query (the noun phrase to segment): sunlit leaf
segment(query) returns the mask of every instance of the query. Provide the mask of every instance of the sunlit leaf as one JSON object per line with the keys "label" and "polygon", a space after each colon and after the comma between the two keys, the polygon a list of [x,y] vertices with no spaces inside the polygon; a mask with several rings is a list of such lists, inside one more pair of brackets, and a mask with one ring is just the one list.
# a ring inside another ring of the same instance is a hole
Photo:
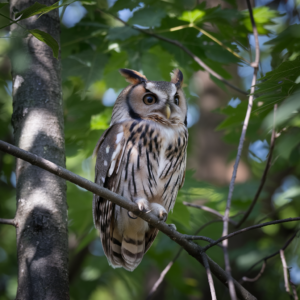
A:
{"label": "sunlit leaf", "polygon": [[52,50],[53,52],[53,56],[56,58],[58,58],[59,50],[59,46],[56,40],[49,34],[45,32],[38,29],[33,29],[28,31],[39,40],[43,42],[49,46]]}

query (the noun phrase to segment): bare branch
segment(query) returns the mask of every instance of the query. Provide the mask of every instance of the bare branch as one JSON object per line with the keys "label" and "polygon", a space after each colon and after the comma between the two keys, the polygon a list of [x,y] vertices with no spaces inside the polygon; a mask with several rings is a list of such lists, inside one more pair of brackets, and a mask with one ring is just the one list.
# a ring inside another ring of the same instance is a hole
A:
{"label": "bare branch", "polygon": [[284,251],[285,250],[280,249],[280,256],[282,263],[284,276],[285,288],[287,293],[290,294],[290,290],[288,276],[288,269],[285,258]]}
{"label": "bare branch", "polygon": [[[198,245],[183,238],[182,234],[173,229],[164,222],[158,219],[153,213],[149,212],[150,213],[141,212],[136,204],[117,194],[65,169],[43,158],[0,140],[0,150],[22,159],[30,163],[46,170],[77,185],[82,187],[89,191],[102,197],[132,212],[137,216],[148,222],[151,225],[158,229],[184,248],[188,253],[199,261],[203,265],[201,253],[204,249]],[[208,261],[212,272],[223,284],[227,285],[229,278],[228,274],[221,267],[208,257]],[[235,280],[233,280],[238,296],[242,299],[253,300],[257,298],[252,295],[242,286]]]}
{"label": "bare branch", "polygon": [[18,227],[18,223],[14,220],[16,219],[6,219],[0,218],[0,224],[4,224],[11,225],[17,228]]}
{"label": "bare branch", "polygon": [[[258,69],[259,65],[259,57],[260,53],[259,51],[258,34],[253,16],[252,8],[250,2],[250,0],[246,0],[252,24],[253,29],[253,33],[255,37],[256,55],[255,62],[251,64],[254,69],[248,104],[247,110],[242,129],[242,131],[239,143],[238,150],[230,183],[229,190],[225,212],[224,217],[222,237],[227,236],[228,234],[229,213],[230,213],[231,202],[234,189],[235,182],[237,171],[241,156],[246,133],[252,109],[256,82]],[[231,300],[237,300],[236,293],[231,278],[231,273],[230,262],[228,254],[228,240],[226,239],[222,242],[224,254],[225,269],[229,275],[229,289]]]}
{"label": "bare branch", "polygon": [[[152,296],[155,292],[159,286],[162,282],[165,276],[177,259],[178,259],[182,252],[183,248],[180,248],[179,250],[173,259],[165,268],[161,273],[160,277],[158,279],[153,286],[147,297],[147,300],[151,299]],[[203,229],[209,225],[213,223],[219,222],[223,221],[218,219],[219,220],[212,220],[206,223],[199,228],[195,233],[195,235],[197,234]]]}
{"label": "bare branch", "polygon": [[[286,249],[296,236],[297,234],[297,232],[295,232],[288,240],[284,245],[282,248],[270,255],[263,258],[250,267],[247,271],[246,274],[248,274],[253,268],[259,264],[259,263],[264,262],[266,263],[268,259],[272,258],[279,254],[281,249],[284,250]],[[241,280],[242,281],[244,281],[243,278],[248,278],[244,276]]]}
{"label": "bare branch", "polygon": [[264,261],[261,269],[257,276],[256,276],[253,278],[249,278],[245,276],[242,279],[242,281],[253,282],[257,281],[261,276],[263,273],[265,269],[266,265],[266,261]]}
{"label": "bare branch", "polygon": [[260,224],[255,225],[239,230],[227,235],[220,238],[213,243],[208,245],[205,247],[204,248],[205,251],[221,242],[222,241],[226,240],[232,237],[248,231],[255,229],[276,224],[286,223],[287,222],[300,221],[300,217],[295,217],[297,218],[290,218],[279,220],[272,221]]}
{"label": "bare branch", "polygon": [[211,295],[212,300],[217,300],[214,284],[212,276],[209,265],[206,253],[204,252],[200,255],[202,255],[202,259],[204,264],[204,266],[206,270],[208,281],[210,289]]}
{"label": "bare branch", "polygon": [[273,128],[271,138],[269,155],[267,161],[259,187],[252,202],[250,206],[241,220],[240,220],[236,226],[238,228],[244,223],[252,211],[259,197],[265,183],[267,176],[269,170],[271,166],[271,161],[274,147],[275,143],[275,119],[277,107],[277,104],[275,104],[274,107],[274,117]]}
{"label": "bare branch", "polygon": [[156,34],[151,32],[150,31],[139,28],[126,22],[114,15],[106,11],[101,10],[97,9],[99,12],[111,15],[111,16],[125,25],[143,33],[154,37],[158,39],[169,43],[174,45],[178,47],[188,54],[193,60],[205,70],[209,73],[228,86],[242,94],[247,95],[247,92],[244,91],[235,86],[226,80],[224,78],[214,71],[208,66],[198,57],[182,44],[179,41],[170,39]]}
{"label": "bare branch", "polygon": [[[184,201],[183,204],[190,207],[198,208],[211,213],[217,216],[222,219],[225,217],[217,211],[209,207],[201,205],[197,205],[192,203],[189,203]],[[229,222],[234,225],[237,226],[237,222],[233,221],[235,220],[229,219]]]}

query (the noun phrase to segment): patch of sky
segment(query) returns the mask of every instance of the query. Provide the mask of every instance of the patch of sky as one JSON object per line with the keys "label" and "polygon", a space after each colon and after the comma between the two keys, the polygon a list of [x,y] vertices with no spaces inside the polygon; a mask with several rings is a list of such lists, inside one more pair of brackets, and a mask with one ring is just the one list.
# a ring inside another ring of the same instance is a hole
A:
{"label": "patch of sky", "polygon": [[[261,53],[260,66],[259,78],[262,72],[263,76],[264,75],[272,69],[271,66],[271,56],[269,55],[262,55],[262,52],[267,53],[269,52],[270,46],[264,44],[271,39],[273,38],[265,35],[261,35],[258,37],[259,41],[260,49]],[[243,64],[242,66],[238,66],[238,73],[240,77],[242,77],[245,89],[250,89],[253,75],[253,69],[250,65]],[[249,34],[249,41],[252,52],[252,60],[256,59],[255,58],[255,40],[253,34]]]}
{"label": "patch of sky", "polygon": [[188,104],[187,119],[187,127],[189,128],[191,127],[198,122],[200,118],[200,114],[198,106],[193,104]]}
{"label": "patch of sky", "polygon": [[266,160],[269,152],[269,145],[267,141],[266,140],[262,141],[260,140],[258,140],[253,143],[250,143],[249,150],[249,158],[256,161],[257,162],[261,162]]}
{"label": "patch of sky", "polygon": [[276,207],[279,207],[287,203],[291,202],[294,197],[299,196],[300,192],[300,181],[295,176],[291,175],[285,178],[283,182],[280,186],[275,192],[272,197],[272,200]]}
{"label": "patch of sky", "polygon": [[89,250],[92,255],[97,256],[103,256],[104,254],[104,252],[100,239],[97,239],[93,241],[89,246]]}
{"label": "patch of sky", "polygon": [[[126,22],[133,16],[134,12],[145,6],[144,3],[140,2],[137,7],[132,10],[132,11],[129,9],[125,9],[121,10],[118,12],[119,18],[125,22]],[[142,29],[145,27],[139,27]]]}
{"label": "patch of sky", "polygon": [[231,99],[228,103],[228,105],[234,108],[236,108],[241,102],[242,101],[238,98],[233,99],[235,98],[231,98]]}
{"label": "patch of sky", "polygon": [[8,94],[8,95],[12,96],[12,81],[8,80],[6,80],[6,85],[4,85],[5,90]]}
{"label": "patch of sky", "polygon": [[16,186],[16,176],[15,172],[12,172],[11,174],[10,181],[13,187],[15,188]]}
{"label": "patch of sky", "polygon": [[113,106],[117,98],[120,93],[120,91],[117,91],[117,92],[112,88],[108,88],[110,89],[106,90],[103,96],[102,101],[103,105],[110,107]]}
{"label": "patch of sky", "polygon": [[295,284],[297,285],[300,284],[300,268],[298,262],[297,264],[297,260],[299,263],[299,256],[295,256],[291,261],[289,264],[290,269],[289,273],[290,272],[291,281]]}
{"label": "patch of sky", "polygon": [[0,247],[0,262],[2,262],[6,260],[7,259],[7,255],[5,250]]}
{"label": "patch of sky", "polygon": [[[87,11],[82,5],[79,0],[67,6],[67,8],[66,8],[63,16],[62,23],[68,28],[74,27],[82,18],[86,15]],[[59,14],[61,15],[63,11],[63,7],[60,7],[59,10]]]}

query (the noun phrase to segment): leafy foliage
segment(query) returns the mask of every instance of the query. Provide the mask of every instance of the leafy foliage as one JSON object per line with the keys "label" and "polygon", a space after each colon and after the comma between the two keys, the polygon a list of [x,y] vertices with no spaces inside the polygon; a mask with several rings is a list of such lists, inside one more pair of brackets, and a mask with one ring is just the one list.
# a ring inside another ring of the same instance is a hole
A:
{"label": "leafy foliage", "polygon": [[[248,10],[238,10],[237,1],[229,0],[230,8],[208,7],[205,2],[172,0],[168,1],[92,1],[80,1],[87,14],[72,27],[61,25],[61,48],[67,168],[76,173],[91,180],[94,176],[93,149],[102,133],[109,125],[112,106],[118,94],[127,84],[118,72],[118,68],[130,68],[143,72],[150,80],[170,80],[169,73],[178,66],[184,74],[185,92],[193,110],[201,102],[196,94],[201,83],[195,73],[202,68],[180,48],[127,26],[112,17],[117,15],[132,25],[180,42],[216,72],[244,90],[250,90],[249,79],[242,74],[244,70],[251,70],[239,56],[250,61],[253,48],[251,41],[252,28]],[[255,91],[256,96],[247,132],[242,161],[249,174],[250,179],[236,184],[230,217],[237,221],[241,215],[234,216],[248,208],[257,190],[265,165],[266,156],[269,150],[270,130],[273,125],[273,114],[274,104],[278,106],[275,119],[277,136],[272,164],[265,187],[254,210],[247,221],[247,225],[257,224],[263,218],[274,219],[292,217],[300,211],[299,173],[300,131],[299,103],[300,61],[299,24],[290,24],[291,18],[282,17],[283,11],[278,11],[268,4],[254,8],[254,16],[261,39],[270,36],[261,49],[262,64],[260,70],[261,75]],[[69,227],[70,239],[71,299],[140,299],[145,297],[150,287],[148,282],[154,282],[164,268],[175,255],[179,247],[167,237],[160,233],[138,268],[132,274],[120,269],[113,270],[108,265],[93,225],[91,210],[92,195],[86,191],[68,183]],[[199,180],[192,171],[188,169],[184,187],[180,192],[173,213],[169,215],[168,223],[175,223],[180,232],[192,234],[201,226],[216,217],[207,212],[184,206],[184,201],[206,205],[224,214],[228,191],[227,183]],[[282,247],[295,228],[295,224],[286,223],[279,226],[253,232],[231,241],[230,255],[234,277],[239,279],[252,264]],[[209,292],[205,272],[192,258],[183,253],[167,274],[161,293],[163,299],[208,299]],[[224,150],[224,161],[231,162],[235,155],[247,106],[246,98],[235,93],[218,80],[214,79],[217,84],[225,90],[227,105],[220,106],[211,114],[224,117],[214,129],[221,131],[226,145],[234,145],[234,152],[228,155]],[[5,39],[0,40],[0,138],[12,142],[13,136],[10,120],[12,112],[12,86],[8,54],[21,62],[26,61],[14,44]],[[17,264],[14,229],[7,226],[0,225],[0,300],[14,299],[17,282]],[[280,260],[275,258],[268,262],[264,275],[255,283],[247,283],[245,287],[259,299],[286,299],[283,283]],[[1,217],[13,218],[15,210],[15,185],[14,158],[0,152],[0,165]],[[201,169],[197,159],[200,149],[193,149],[203,128],[197,123],[190,128],[188,155],[188,168]],[[24,20],[34,15],[44,14],[75,1],[56,2],[50,7],[37,3],[14,15]],[[299,275],[299,238],[285,251],[289,266]],[[54,56],[58,57],[59,49],[56,41],[37,27],[31,33],[52,48]],[[222,233],[222,222],[216,222],[202,229],[201,234],[216,240]],[[0,28],[7,27],[9,15],[8,4],[0,3],[1,13]],[[212,248],[208,254],[218,263],[223,266],[223,256],[220,249]],[[67,24],[67,16],[75,17],[70,4],[65,11],[63,23]],[[216,281],[217,296],[228,299],[221,285]],[[209,120],[209,113],[204,108],[200,113],[200,119]],[[230,98],[241,97],[238,105],[231,105]],[[260,143],[266,148],[252,148]],[[248,276],[256,276],[258,268]],[[266,61],[271,61],[270,66],[264,67]],[[216,141],[220,136],[216,134],[212,138]],[[286,14],[290,13],[286,4]],[[8,33],[2,31],[1,37]]]}

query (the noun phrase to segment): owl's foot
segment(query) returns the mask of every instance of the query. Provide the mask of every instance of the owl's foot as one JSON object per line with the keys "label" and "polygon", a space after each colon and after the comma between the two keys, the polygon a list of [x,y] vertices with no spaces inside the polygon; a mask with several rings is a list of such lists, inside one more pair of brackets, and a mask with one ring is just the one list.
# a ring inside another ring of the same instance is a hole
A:
{"label": "owl's foot", "polygon": [[168,224],[168,225],[171,229],[176,231],[177,229],[176,225],[174,224]]}
{"label": "owl's foot", "polygon": [[152,212],[162,221],[166,221],[168,214],[164,207],[161,205],[157,203],[151,203],[150,206]]}
{"label": "owl's foot", "polygon": [[148,200],[147,200],[144,198],[140,198],[134,201],[138,206],[140,211],[148,211],[149,209],[149,204]]}

